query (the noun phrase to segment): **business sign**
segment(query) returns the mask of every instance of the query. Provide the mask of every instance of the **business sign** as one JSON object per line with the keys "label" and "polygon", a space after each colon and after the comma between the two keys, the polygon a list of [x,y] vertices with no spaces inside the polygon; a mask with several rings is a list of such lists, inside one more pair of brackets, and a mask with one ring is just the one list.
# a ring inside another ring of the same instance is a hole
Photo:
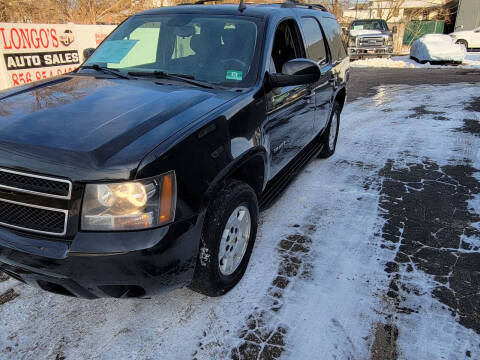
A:
{"label": "business sign", "polygon": [[4,59],[6,64],[7,70],[20,70],[34,68],[50,67],[75,64],[80,64],[79,51],[75,50],[73,51],[44,52],[42,53],[18,53],[4,54]]}
{"label": "business sign", "polygon": [[73,71],[83,62],[83,50],[90,47],[94,49],[116,26],[96,25],[80,25],[68,24],[56,25],[0,23],[0,81],[0,89],[22,85]]}

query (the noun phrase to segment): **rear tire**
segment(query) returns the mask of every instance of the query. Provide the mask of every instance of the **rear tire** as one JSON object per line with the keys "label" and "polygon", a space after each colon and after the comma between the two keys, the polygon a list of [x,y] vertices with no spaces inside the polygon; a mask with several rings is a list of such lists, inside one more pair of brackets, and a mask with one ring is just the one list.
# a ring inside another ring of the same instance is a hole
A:
{"label": "rear tire", "polygon": [[247,184],[236,180],[232,180],[224,186],[215,199],[211,202],[207,212],[202,232],[201,243],[193,280],[189,287],[195,291],[213,297],[223,295],[233,288],[241,279],[246,270],[256,237],[259,211],[257,197],[255,191]]}
{"label": "rear tire", "polygon": [[335,151],[338,137],[338,133],[340,121],[341,108],[339,103],[335,102],[333,107],[331,116],[328,125],[327,129],[322,136],[321,141],[323,145],[322,150],[318,156],[320,158],[327,158],[333,155]]}

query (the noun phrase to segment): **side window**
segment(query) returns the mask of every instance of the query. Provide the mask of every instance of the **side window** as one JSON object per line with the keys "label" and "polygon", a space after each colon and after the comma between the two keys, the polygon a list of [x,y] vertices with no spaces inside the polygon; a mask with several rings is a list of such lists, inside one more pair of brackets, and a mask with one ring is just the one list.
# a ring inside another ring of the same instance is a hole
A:
{"label": "side window", "polygon": [[305,42],[307,49],[307,53],[309,58],[319,63],[324,63],[327,59],[325,44],[323,38],[322,32],[319,24],[315,18],[309,17],[303,17],[302,20],[302,27],[305,38]]}
{"label": "side window", "polygon": [[343,59],[346,57],[346,52],[345,47],[342,40],[342,34],[341,27],[335,19],[331,18],[323,17],[320,21],[325,32],[329,45],[331,51],[332,63]]}
{"label": "side window", "polygon": [[146,23],[136,29],[126,38],[123,40],[128,40],[134,42],[135,51],[130,51],[121,61],[117,67],[119,68],[140,66],[157,62],[156,61],[157,55],[157,49],[160,31],[160,22],[149,22],[151,23]]}
{"label": "side window", "polygon": [[281,73],[283,64],[292,59],[298,58],[302,57],[303,48],[299,39],[299,35],[294,24],[293,24],[291,20],[280,23],[278,26],[275,34],[271,57],[274,64],[270,64],[270,68],[274,67],[277,73]]}

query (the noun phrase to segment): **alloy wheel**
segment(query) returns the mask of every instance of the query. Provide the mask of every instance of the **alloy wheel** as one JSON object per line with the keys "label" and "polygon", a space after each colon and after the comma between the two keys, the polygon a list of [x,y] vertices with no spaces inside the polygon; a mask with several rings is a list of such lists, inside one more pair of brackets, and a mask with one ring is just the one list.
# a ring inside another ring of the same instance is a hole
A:
{"label": "alloy wheel", "polygon": [[251,217],[250,212],[247,207],[241,205],[236,208],[230,216],[223,231],[218,254],[218,258],[219,270],[224,276],[228,276],[234,273],[244,258],[250,237],[251,227]]}

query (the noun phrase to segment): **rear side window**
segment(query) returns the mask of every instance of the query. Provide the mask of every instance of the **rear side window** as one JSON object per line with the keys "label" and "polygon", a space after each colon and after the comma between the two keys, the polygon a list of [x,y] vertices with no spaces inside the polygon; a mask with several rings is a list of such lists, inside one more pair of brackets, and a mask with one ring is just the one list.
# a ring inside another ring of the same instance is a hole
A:
{"label": "rear side window", "polygon": [[342,31],[340,26],[337,21],[333,18],[325,17],[321,17],[320,21],[325,33],[331,51],[332,61],[334,63],[343,59],[347,56],[346,53],[345,47],[342,40]]}
{"label": "rear side window", "polygon": [[325,44],[323,38],[322,32],[319,24],[315,18],[309,17],[303,17],[302,20],[302,29],[304,34],[305,44],[307,48],[307,51],[309,58],[319,63],[325,62],[327,57],[326,54]]}

